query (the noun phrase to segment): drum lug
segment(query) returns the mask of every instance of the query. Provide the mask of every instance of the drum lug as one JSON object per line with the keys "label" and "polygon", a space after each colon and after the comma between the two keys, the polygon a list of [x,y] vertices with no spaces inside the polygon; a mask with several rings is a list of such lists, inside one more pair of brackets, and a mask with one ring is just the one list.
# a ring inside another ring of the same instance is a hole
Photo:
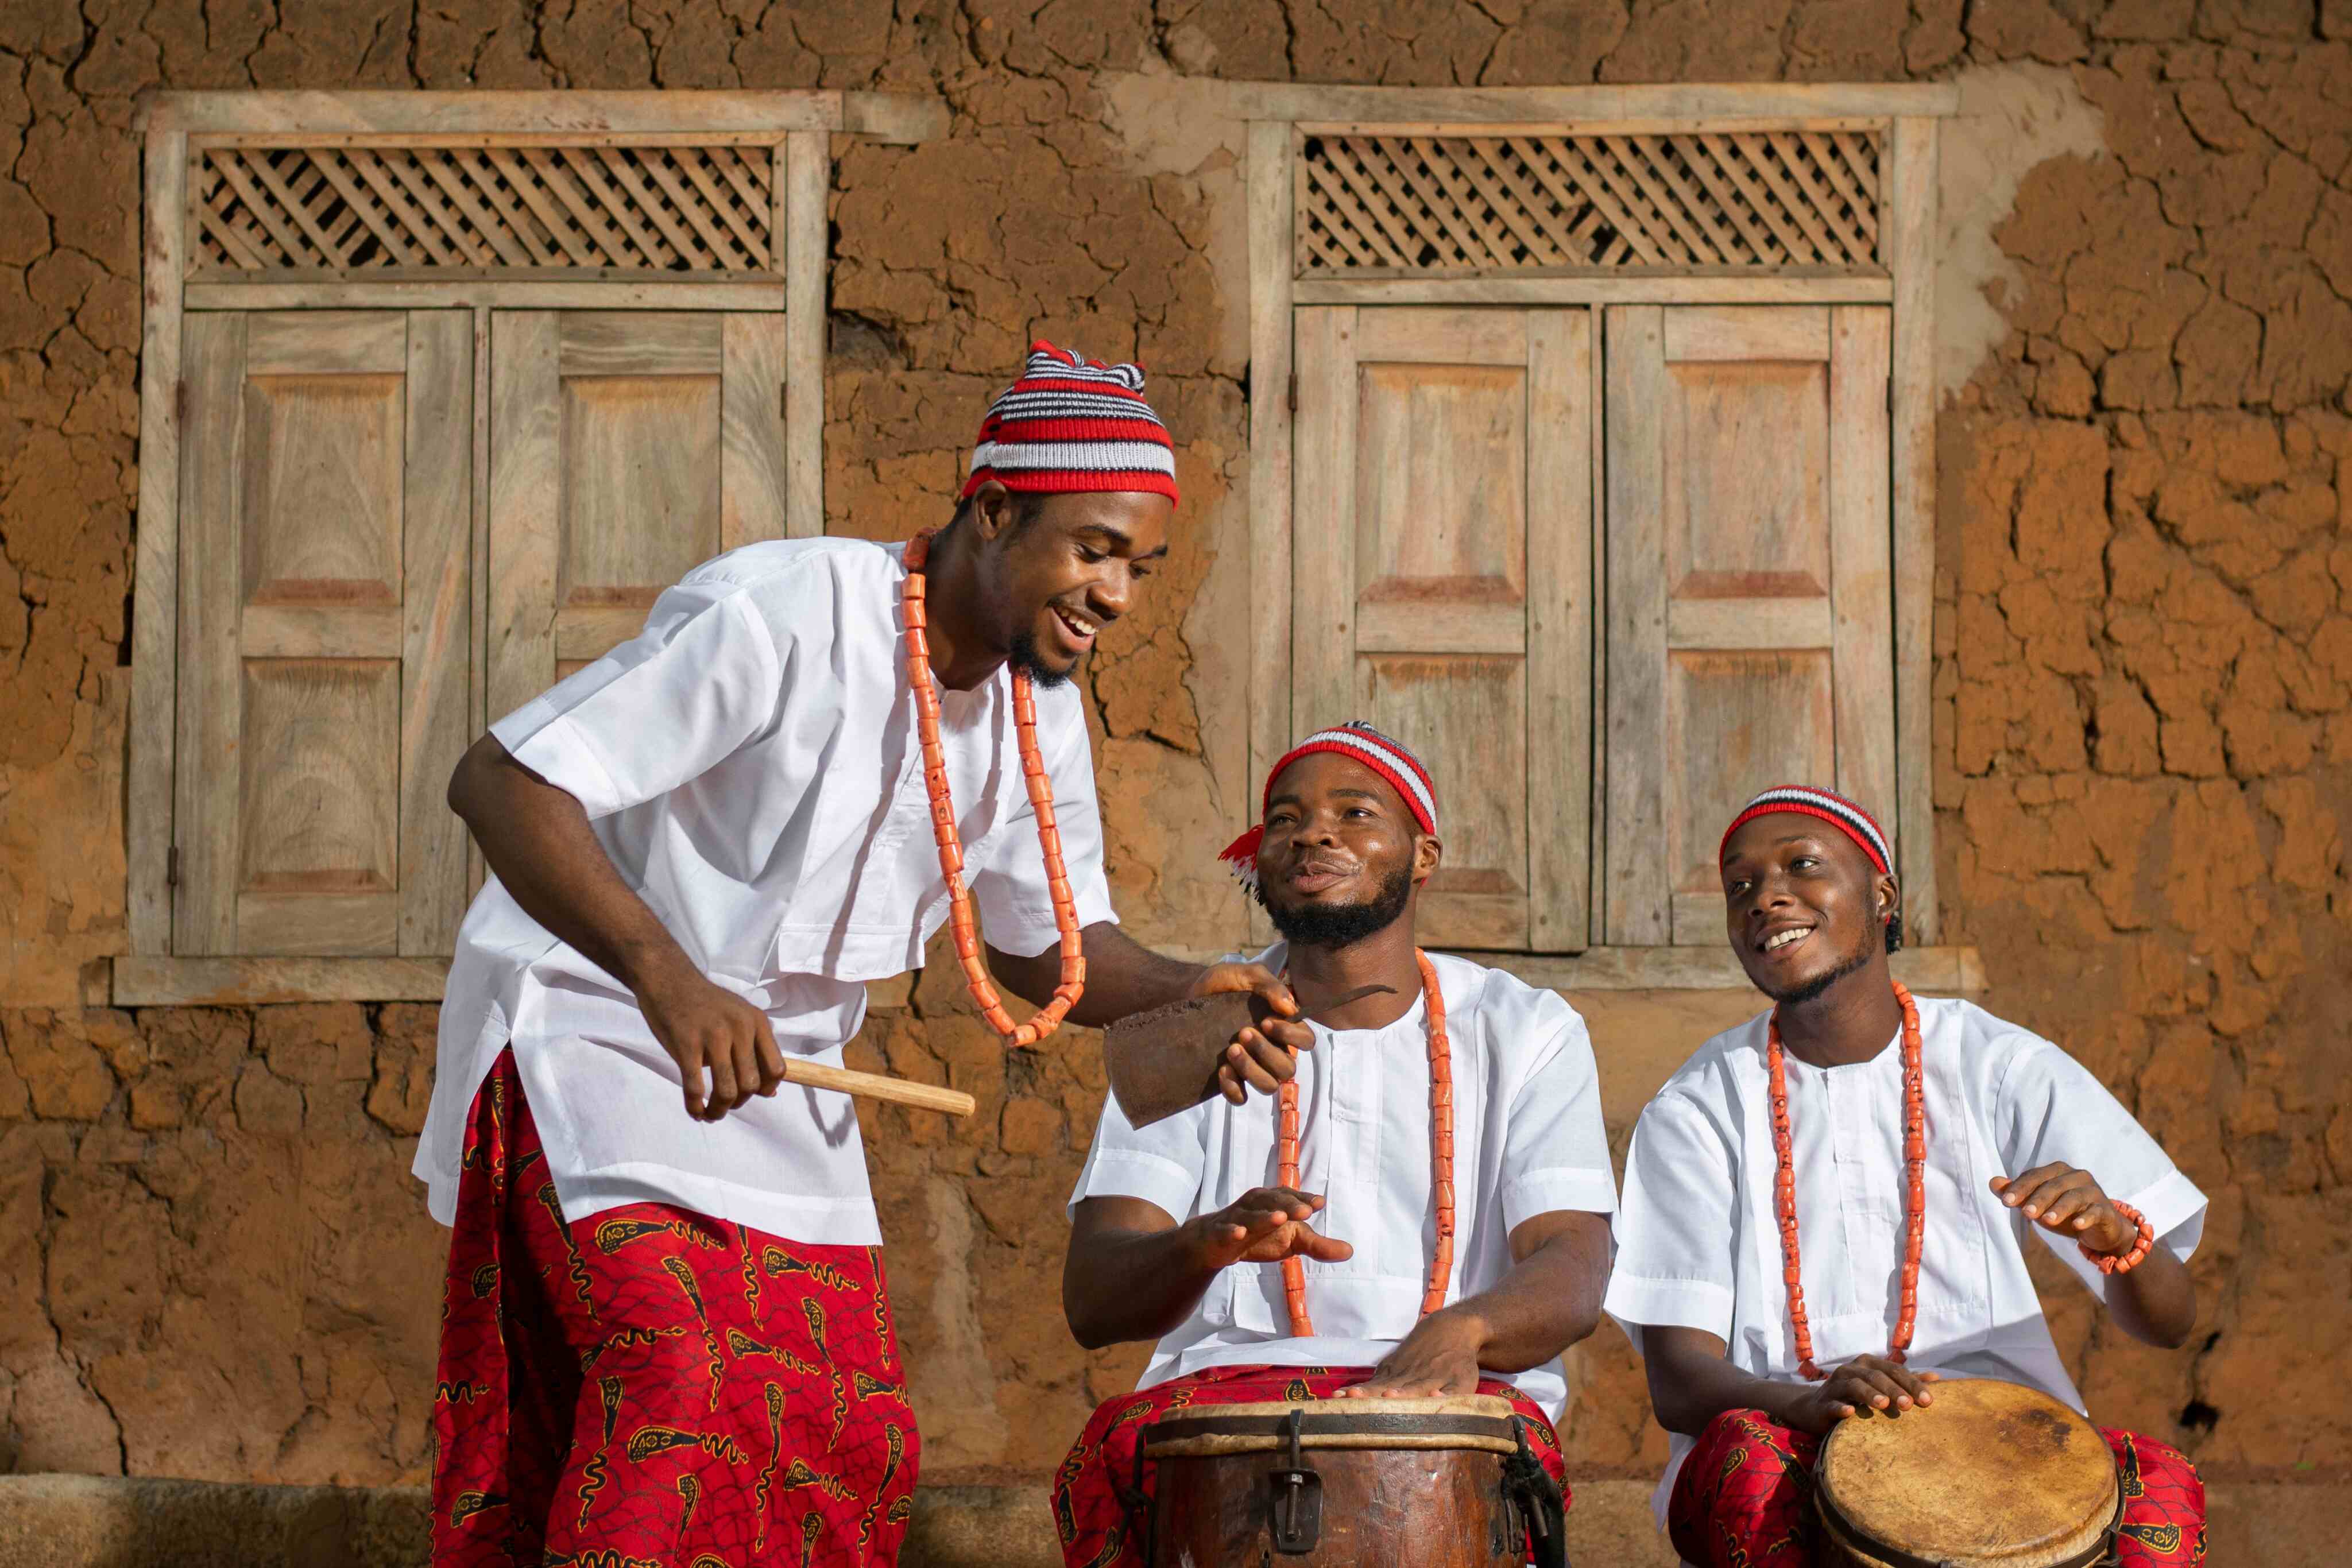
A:
{"label": "drum lug", "polygon": [[1268,1473],[1270,1532],[1276,1551],[1286,1555],[1303,1555],[1315,1550],[1319,1541],[1322,1503],[1321,1478],[1304,1465],[1301,1438],[1304,1410],[1293,1409],[1285,1426],[1289,1446],[1289,1467]]}

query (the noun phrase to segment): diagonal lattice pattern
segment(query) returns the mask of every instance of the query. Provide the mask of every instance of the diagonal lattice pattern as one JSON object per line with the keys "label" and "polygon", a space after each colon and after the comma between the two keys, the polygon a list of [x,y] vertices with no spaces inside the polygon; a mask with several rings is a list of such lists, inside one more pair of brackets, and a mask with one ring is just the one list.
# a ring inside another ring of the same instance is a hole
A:
{"label": "diagonal lattice pattern", "polygon": [[190,256],[195,270],[246,273],[318,269],[605,269],[637,272],[770,273],[782,268],[772,203],[773,149],[764,146],[485,146],[468,147],[201,147],[191,168]]}
{"label": "diagonal lattice pattern", "polygon": [[1784,131],[1633,135],[1308,135],[1297,160],[1296,275],[1475,275],[1537,269],[1822,269],[1878,272],[1881,133],[1874,130]]}

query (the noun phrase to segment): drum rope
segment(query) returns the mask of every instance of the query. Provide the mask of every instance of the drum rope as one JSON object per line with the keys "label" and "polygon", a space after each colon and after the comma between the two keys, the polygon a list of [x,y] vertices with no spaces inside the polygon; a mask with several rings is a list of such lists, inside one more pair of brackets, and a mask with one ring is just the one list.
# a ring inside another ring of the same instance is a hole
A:
{"label": "drum rope", "polygon": [[[1898,1319],[1887,1359],[1904,1363],[1914,1334],[1925,1225],[1926,1127],[1921,1036],[1917,1006],[1908,990],[1897,981],[1892,987],[1904,1016],[1901,1035],[1905,1095],[1905,1243]],[[1789,1309],[1801,1375],[1812,1381],[1829,1375],[1816,1364],[1801,1282],[1792,1145],[1782,1039],[1776,1010],[1767,1030],[1770,1117],[1776,1155],[1775,1208],[1780,1232]]]}
{"label": "drum rope", "polygon": [[906,578],[902,592],[907,671],[914,702],[939,862],[950,898],[954,945],[972,998],[989,1025],[1015,1048],[1029,1046],[1051,1035],[1083,994],[1086,968],[1073,892],[1068,882],[1054,811],[1051,780],[1039,751],[1033,684],[1027,672],[1016,667],[1011,676],[1012,706],[1025,786],[1034,809],[1060,943],[1060,978],[1050,1001],[1029,1019],[1016,1025],[996,992],[985,963],[963,875],[963,855],[940,738],[940,704],[928,652],[925,565],[935,530],[925,530],[909,540],[905,552]]}
{"label": "drum rope", "polygon": [[[1431,1084],[1433,1186],[1436,1215],[1435,1249],[1420,1314],[1427,1317],[1444,1306],[1452,1271],[1454,1236],[1454,1107],[1449,1042],[1443,994],[1434,969],[1424,952],[1415,951],[1422,981]],[[1283,1082],[1278,1096],[1277,1182],[1295,1190],[1300,1179],[1300,1117],[1296,1080]],[[1303,1260],[1294,1256],[1282,1260],[1281,1270],[1291,1331],[1294,1337],[1309,1337],[1314,1331],[1306,1303]]]}

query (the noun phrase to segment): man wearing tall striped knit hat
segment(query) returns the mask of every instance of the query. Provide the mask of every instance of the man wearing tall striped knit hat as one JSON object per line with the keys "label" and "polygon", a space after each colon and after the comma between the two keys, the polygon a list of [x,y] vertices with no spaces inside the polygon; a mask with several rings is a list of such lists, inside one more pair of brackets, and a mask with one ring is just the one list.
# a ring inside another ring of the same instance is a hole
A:
{"label": "man wearing tall striped knit hat", "polygon": [[[1285,937],[1257,960],[1285,973],[1305,1017],[1265,1026],[1280,1042],[1308,1047],[1276,1113],[1232,1094],[1137,1128],[1111,1098],[1074,1192],[1063,1301],[1074,1334],[1087,1346],[1156,1340],[1140,1387],[1099,1407],[1059,1469],[1052,1505],[1070,1568],[1136,1568],[1143,1563],[1139,1511],[1130,1506],[1139,1435],[1156,1416],[1176,1407],[1331,1398],[1487,1395],[1509,1399],[1553,1483],[1562,1471],[1552,1427],[1567,1397],[1559,1355],[1598,1322],[1615,1197],[1592,1051],[1582,1020],[1559,995],[1456,956],[1423,954],[1415,938],[1419,893],[1442,859],[1436,789],[1423,763],[1394,737],[1357,721],[1316,733],[1276,762],[1265,786],[1261,821],[1223,852]],[[1552,1521],[1543,1539],[1555,1552],[1562,1537]]]}
{"label": "man wearing tall striped knit hat", "polygon": [[[1288,993],[1263,968],[1176,963],[1121,936],[1108,897],[1086,721],[1069,674],[1165,555],[1177,497],[1170,437],[1144,398],[1142,371],[1037,344],[1021,378],[990,407],[952,521],[901,548],[836,538],[755,543],[698,567],[658,599],[641,633],[493,726],[459,766],[449,791],[494,873],[463,923],[441,1018],[436,1095],[415,1161],[436,1218],[453,1226],[436,1406],[436,1568],[571,1563],[892,1563],[908,1521],[919,1448],[887,1299],[857,1117],[846,1095],[784,1082],[788,1057],[835,1065],[864,1016],[866,983],[911,969],[947,921],[981,1011],[1013,1044],[1032,1044],[1063,1017],[1092,1025],[1209,990],[1256,990],[1280,1013]],[[1288,1056],[1257,1040],[1226,1067],[1231,1092],[1275,1087]],[[993,991],[992,972],[1042,1010],[1018,1023]]]}
{"label": "man wearing tall striped knit hat", "polygon": [[[1807,1568],[1854,1560],[1827,1542],[1812,1469],[1824,1436],[1845,1421],[1874,1422],[1864,1441],[1894,1440],[1905,1426],[2011,1393],[1977,1387],[1955,1398],[1956,1379],[1997,1379],[2083,1409],[2043,1319],[2026,1254],[2042,1247],[2092,1291],[2126,1335],[2160,1347],[2184,1344],[2196,1319],[2188,1260],[2200,1237],[2207,1200],[2098,1081],[2054,1044],[1962,1000],[1914,998],[1892,978],[1888,958],[1902,941],[1890,841],[1863,807],[1825,789],[1790,785],[1760,793],[1728,825],[1718,855],[1731,948],[1774,1008],[1704,1044],[1642,1113],[1630,1147],[1608,1308],[1643,1353],[1655,1416],[1671,1436],[1671,1458],[1654,1501],[1675,1547],[1696,1568]],[[2118,1562],[2126,1568],[2182,1568],[2205,1560],[2202,1484],[2180,1453],[2141,1434],[2108,1429],[2122,1506],[2115,1558],[2028,1552],[2042,1542],[1996,1502],[1953,1521],[1971,1537],[2016,1549],[1978,1555],[1947,1541],[1899,1541],[1900,1561]],[[1978,1445],[2008,1470],[1986,1479],[2013,1503],[2067,1453],[2063,1412],[2049,1406]],[[2105,1458],[2086,1426],[2075,1453],[2101,1471]],[[1934,1510],[1915,1494],[1909,1524]]]}

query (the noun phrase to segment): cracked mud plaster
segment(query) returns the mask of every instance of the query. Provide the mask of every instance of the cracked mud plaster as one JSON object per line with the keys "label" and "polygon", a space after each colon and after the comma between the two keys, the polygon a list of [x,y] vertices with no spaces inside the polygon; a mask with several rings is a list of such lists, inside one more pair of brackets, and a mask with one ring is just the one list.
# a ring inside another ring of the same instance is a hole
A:
{"label": "cracked mud plaster", "polygon": [[[122,947],[121,775],[137,422],[138,91],[171,88],[877,88],[942,96],[950,134],[912,149],[836,141],[825,472],[831,528],[882,538],[944,518],[984,402],[1034,335],[1144,361],[1178,444],[1185,516],[1147,607],[1108,633],[1087,677],[1118,904],[1146,938],[1213,949],[1234,933],[1242,906],[1206,861],[1245,810],[1246,330],[1240,126],[1219,83],[1260,78],[1423,85],[1958,78],[1969,110],[1946,144],[1934,789],[1949,938],[1982,947],[1996,1007],[2088,1060],[2212,1194],[2199,1340],[2179,1354],[2130,1345],[2063,1281],[2048,1281],[2062,1344],[2103,1416],[2184,1442],[2210,1471],[2339,1461],[2352,1428],[2336,1405],[2275,1398],[2295,1378],[2317,1386],[2347,1328],[2352,1125],[2329,979],[2347,967],[2343,824],[2352,805],[2352,8],[2336,0],[1161,0],[1147,5],[1063,0],[488,0],[465,5],[398,0],[37,0],[0,8],[0,1192],[1,1303],[0,1460],[9,1467],[370,1483],[423,1476],[442,1237],[404,1175],[431,1084],[431,1007],[81,1010],[82,967]],[[850,1062],[971,1091],[982,1108],[966,1123],[861,1106],[933,1479],[1045,1474],[1093,1402],[1131,1384],[1142,1348],[1078,1352],[1054,1311],[1067,1193],[1106,1088],[1092,1033],[1009,1054],[972,1016],[949,964],[885,988]],[[1730,994],[1588,998],[1613,1136],[1687,1047],[1751,1005]],[[1571,1354],[1568,1453],[1581,1467],[1654,1467],[1664,1456],[1630,1349],[1609,1326]]]}

